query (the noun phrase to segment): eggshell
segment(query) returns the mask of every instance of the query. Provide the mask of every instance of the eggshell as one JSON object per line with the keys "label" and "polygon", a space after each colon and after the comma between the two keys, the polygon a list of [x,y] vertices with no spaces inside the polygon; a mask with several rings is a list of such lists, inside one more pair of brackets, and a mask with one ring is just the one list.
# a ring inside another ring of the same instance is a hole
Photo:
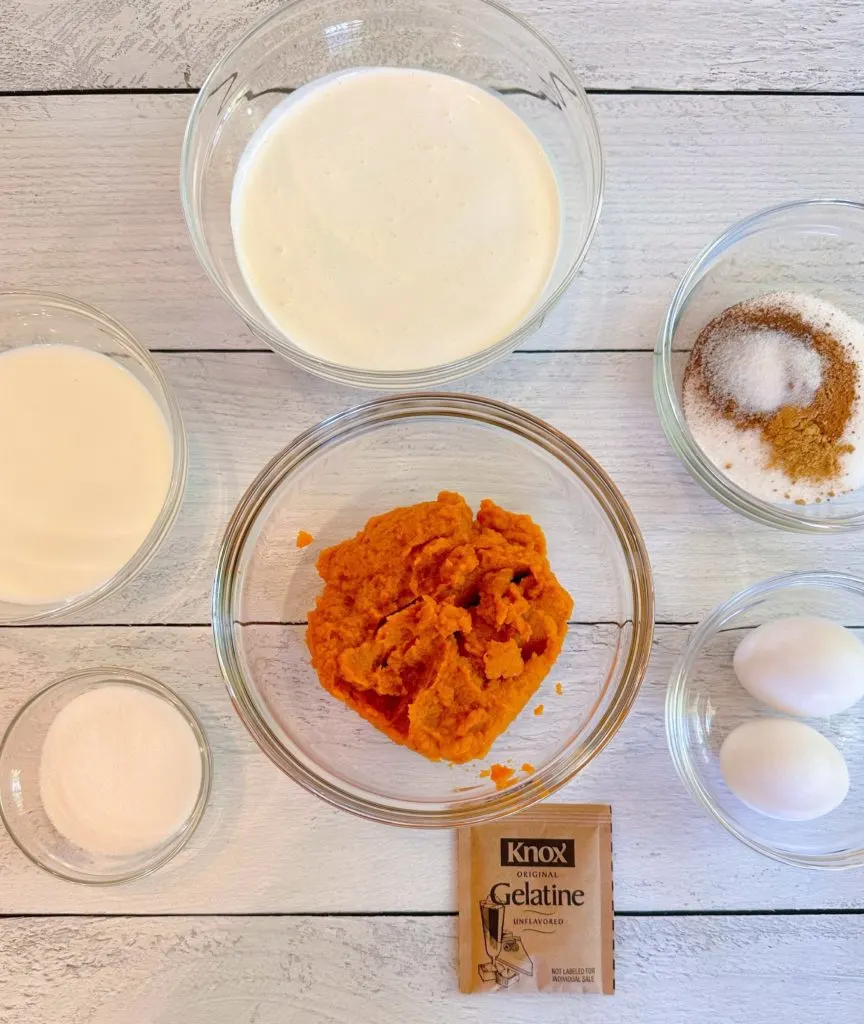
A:
{"label": "eggshell", "polygon": [[730,732],[723,742],[719,755],[721,771],[728,788],[747,806],[769,817],[794,821],[810,820],[827,814],[842,803],[849,790],[849,773],[844,757],[832,743],[810,726],[796,720],[766,717],[747,721]]}
{"label": "eggshell", "polygon": [[823,618],[798,616],[777,619],[760,626],[748,634],[737,647],[733,659],[733,669],[740,682],[755,698],[771,708],[799,717],[826,717],[845,711],[864,696],[864,646],[853,633],[838,623]]}

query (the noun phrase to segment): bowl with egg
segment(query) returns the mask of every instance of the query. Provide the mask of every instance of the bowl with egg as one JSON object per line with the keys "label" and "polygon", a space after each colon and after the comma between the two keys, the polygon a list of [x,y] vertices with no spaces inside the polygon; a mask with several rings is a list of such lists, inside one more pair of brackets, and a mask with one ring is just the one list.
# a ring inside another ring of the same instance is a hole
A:
{"label": "bowl with egg", "polygon": [[722,826],[749,847],[773,859],[801,867],[837,869],[864,865],[864,636],[864,579],[837,572],[791,572],[750,586],[723,603],[692,631],[670,679],[666,703],[666,732],[673,763],[687,790]]}
{"label": "bowl with egg", "polygon": [[256,334],[295,365],[339,383],[383,390],[436,386],[481,369],[513,350],[537,329],[571,283],[587,254],[601,206],[603,166],[598,130],[588,98],[566,61],[530,26],[491,0],[439,0],[294,0],[275,12],[243,38],[210,72],[191,111],[182,152],[181,189],[184,214],[195,254],[220,293]]}
{"label": "bowl with egg", "polygon": [[0,623],[38,622],[89,607],[126,585],[147,564],[169,532],[179,510],[186,482],[187,452],[185,432],[177,401],[154,358],[125,328],[97,308],[64,296],[35,292],[0,292],[0,491],[5,496],[0,509]]}
{"label": "bowl with egg", "polygon": [[506,814],[528,806],[572,780],[614,736],[634,701],[649,657],[653,624],[653,591],[648,558],[637,525],[614,484],[591,457],[566,436],[524,412],[490,400],[439,392],[383,398],[330,418],[297,438],[260,472],[232,515],[220,551],[211,603],[216,651],[235,709],[257,743],[282,771],[317,795],[344,809],[381,822],[418,827],[450,827]]}
{"label": "bowl with egg", "polygon": [[703,487],[733,509],[762,524],[800,532],[828,533],[864,527],[864,291],[858,270],[864,260],[864,204],[839,200],[814,200],[786,204],[763,211],[732,226],[698,256],[680,282],[667,313],[655,353],[654,392],[661,423],[672,446],[688,471]]}

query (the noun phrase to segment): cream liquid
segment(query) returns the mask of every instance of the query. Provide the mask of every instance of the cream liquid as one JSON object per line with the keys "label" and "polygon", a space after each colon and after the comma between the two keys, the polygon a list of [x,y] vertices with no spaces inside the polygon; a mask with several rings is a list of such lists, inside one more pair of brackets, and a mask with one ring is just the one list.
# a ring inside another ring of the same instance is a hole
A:
{"label": "cream liquid", "polygon": [[201,756],[195,734],[177,709],[161,697],[134,687],[117,684],[98,687],[70,701],[58,713],[47,732],[40,758],[40,795],[45,812],[58,832],[75,845],[90,852],[113,856],[131,855],[155,847],[179,831],[194,808],[202,782]]}
{"label": "cream liquid", "polygon": [[274,325],[297,345],[324,360],[372,370],[407,370],[437,365],[470,356],[503,339],[525,319],[542,295],[556,260],[560,231],[559,194],[548,156],[528,126],[500,100],[480,88],[447,75],[411,69],[375,68],[341,73],[304,86],[271,113],[250,142],[240,162],[232,193],[232,227],[239,266],[257,304]]}
{"label": "cream liquid", "polygon": [[47,344],[16,348],[0,355],[0,601],[31,604],[55,602],[89,591],[109,579],[134,555],[160,514],[171,480],[173,457],[171,438],[162,412],[146,388],[128,371],[108,357],[76,346]]}

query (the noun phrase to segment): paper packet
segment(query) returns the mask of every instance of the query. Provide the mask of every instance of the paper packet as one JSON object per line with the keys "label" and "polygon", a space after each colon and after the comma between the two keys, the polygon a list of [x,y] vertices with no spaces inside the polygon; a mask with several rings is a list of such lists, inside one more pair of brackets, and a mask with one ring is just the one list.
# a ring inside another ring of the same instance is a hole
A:
{"label": "paper packet", "polygon": [[614,938],[611,809],[608,805],[561,805],[541,805],[502,820],[461,829],[458,835],[459,960],[460,990],[467,993],[493,991],[613,994],[614,990]]}

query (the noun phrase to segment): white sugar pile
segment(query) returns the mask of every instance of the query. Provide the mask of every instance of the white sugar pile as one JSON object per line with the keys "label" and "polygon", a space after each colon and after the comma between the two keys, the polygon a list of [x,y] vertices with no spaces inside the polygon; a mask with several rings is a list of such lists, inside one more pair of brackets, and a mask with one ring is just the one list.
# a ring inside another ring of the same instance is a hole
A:
{"label": "white sugar pile", "polygon": [[[732,399],[743,414],[773,413],[785,405],[809,406],[822,382],[822,357],[804,342],[782,331],[759,328],[729,328],[720,331],[703,348],[701,372],[686,375],[682,395],[684,414],[693,438],[705,454],[731,481],[754,496],[766,501],[808,503],[827,500],[864,486],[864,401],[860,386],[842,442],[852,445],[854,450],[842,456],[842,470],[838,479],[817,484],[803,479],[793,483],[780,468],[769,468],[770,452],[757,427],[744,430],[722,415],[717,406]],[[826,331],[842,345],[859,370],[859,381],[864,381],[864,325],[829,302],[793,291],[764,294],[742,305],[742,309],[772,309],[797,315],[813,328]]]}
{"label": "white sugar pile", "polygon": [[742,412],[751,414],[775,412],[784,405],[792,404],[806,406],[812,402],[822,381],[822,356],[802,341],[777,330],[749,330],[745,328],[730,328],[713,336],[705,348],[702,359],[703,377],[714,397],[724,401],[733,400]]}

